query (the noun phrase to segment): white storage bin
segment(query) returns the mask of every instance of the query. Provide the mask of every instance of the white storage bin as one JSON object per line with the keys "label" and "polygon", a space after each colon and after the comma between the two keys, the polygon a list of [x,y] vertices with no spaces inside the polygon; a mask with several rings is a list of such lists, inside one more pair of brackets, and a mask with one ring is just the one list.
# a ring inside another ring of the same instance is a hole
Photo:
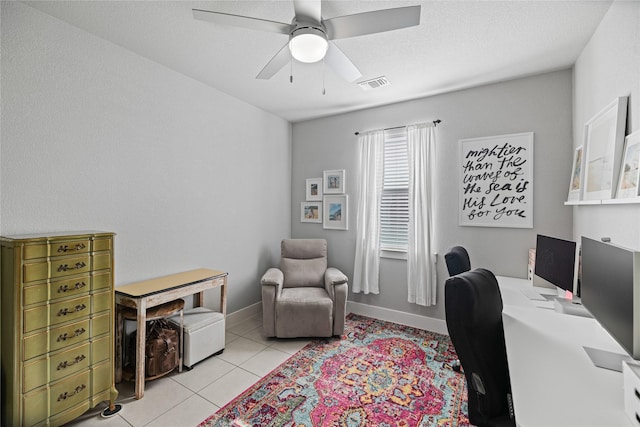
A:
{"label": "white storage bin", "polygon": [[[204,307],[197,307],[184,311],[184,321],[183,325],[184,335],[183,365],[190,368],[196,363],[216,353],[223,352],[225,345],[225,320],[223,314]],[[179,327],[179,316],[173,316],[169,319],[173,324]]]}
{"label": "white storage bin", "polygon": [[623,369],[624,401],[625,413],[633,425],[640,426],[640,366],[624,362],[622,363]]}

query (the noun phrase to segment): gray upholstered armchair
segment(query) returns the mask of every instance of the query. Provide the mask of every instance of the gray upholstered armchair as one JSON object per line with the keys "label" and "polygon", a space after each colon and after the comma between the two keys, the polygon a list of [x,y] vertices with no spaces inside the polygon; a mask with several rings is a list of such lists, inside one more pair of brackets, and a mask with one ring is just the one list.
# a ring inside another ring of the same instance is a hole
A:
{"label": "gray upholstered armchair", "polygon": [[283,338],[304,337],[329,337],[335,335],[340,335],[344,332],[347,292],[347,277],[337,268],[327,268],[327,242],[323,239],[286,239],[281,242],[281,259],[279,268],[270,268],[261,279],[263,316],[263,326],[266,336]]}

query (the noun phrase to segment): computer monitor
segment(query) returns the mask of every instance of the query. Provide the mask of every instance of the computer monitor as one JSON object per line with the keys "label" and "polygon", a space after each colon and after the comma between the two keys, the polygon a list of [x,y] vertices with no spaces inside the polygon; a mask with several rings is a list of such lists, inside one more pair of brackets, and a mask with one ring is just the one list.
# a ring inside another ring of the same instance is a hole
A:
{"label": "computer monitor", "polygon": [[576,242],[543,235],[537,235],[534,273],[533,280],[533,285],[550,287],[551,285],[578,296],[577,288],[578,268],[578,254]]}
{"label": "computer monitor", "polygon": [[[640,359],[640,252],[604,242],[582,237],[582,272],[581,297],[583,305],[590,311],[593,316],[623,348],[633,359]],[[602,361],[593,360],[596,365],[610,369],[615,369],[609,366],[601,366]],[[621,358],[615,362],[621,370]],[[588,354],[593,358],[592,353],[587,349]]]}

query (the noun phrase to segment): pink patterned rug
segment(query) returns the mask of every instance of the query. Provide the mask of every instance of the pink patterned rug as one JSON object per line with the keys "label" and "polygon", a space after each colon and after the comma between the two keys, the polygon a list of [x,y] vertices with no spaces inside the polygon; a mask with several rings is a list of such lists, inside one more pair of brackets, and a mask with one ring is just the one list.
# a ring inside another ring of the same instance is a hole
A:
{"label": "pink patterned rug", "polygon": [[467,409],[467,390],[463,375],[452,370],[450,365],[457,357],[449,337],[432,332],[350,314],[347,318],[345,333],[341,338],[321,339],[315,340],[203,422],[197,427],[228,426],[289,426],[293,427],[336,426],[354,427],[365,426],[395,427],[430,426],[468,426]]}

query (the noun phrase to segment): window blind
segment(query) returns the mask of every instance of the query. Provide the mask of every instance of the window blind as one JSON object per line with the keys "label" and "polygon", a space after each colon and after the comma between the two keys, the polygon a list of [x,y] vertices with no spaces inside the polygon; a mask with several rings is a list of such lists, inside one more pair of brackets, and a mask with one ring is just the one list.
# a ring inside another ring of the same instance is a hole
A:
{"label": "window blind", "polygon": [[409,175],[406,127],[395,129],[385,130],[384,137],[383,176],[383,187],[380,210],[380,244],[382,250],[393,251],[406,251],[408,242],[409,206],[409,196],[408,187]]}

